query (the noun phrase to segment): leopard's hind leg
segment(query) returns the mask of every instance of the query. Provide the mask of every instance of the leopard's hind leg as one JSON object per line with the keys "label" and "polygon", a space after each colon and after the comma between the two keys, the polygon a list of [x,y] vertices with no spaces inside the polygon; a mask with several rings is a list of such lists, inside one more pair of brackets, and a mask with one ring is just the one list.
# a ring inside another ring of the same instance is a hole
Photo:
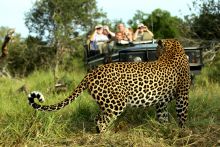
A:
{"label": "leopard's hind leg", "polygon": [[97,103],[98,103],[102,111],[100,115],[99,114],[96,120],[97,124],[97,132],[101,133],[106,131],[106,130],[110,125],[123,111],[127,104],[127,94],[126,89],[119,85],[115,85],[113,89],[107,89],[108,93],[106,95],[104,94]]}

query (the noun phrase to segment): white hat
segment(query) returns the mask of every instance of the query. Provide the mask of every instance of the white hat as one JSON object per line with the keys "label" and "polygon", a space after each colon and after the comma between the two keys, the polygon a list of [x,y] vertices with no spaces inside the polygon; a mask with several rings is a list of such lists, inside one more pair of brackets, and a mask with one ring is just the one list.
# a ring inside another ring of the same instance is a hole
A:
{"label": "white hat", "polygon": [[103,26],[99,24],[100,25],[96,25],[95,28],[95,29],[100,28],[104,27]]}
{"label": "white hat", "polygon": [[143,23],[139,23],[141,24],[138,24],[138,28],[142,27],[146,27]]}

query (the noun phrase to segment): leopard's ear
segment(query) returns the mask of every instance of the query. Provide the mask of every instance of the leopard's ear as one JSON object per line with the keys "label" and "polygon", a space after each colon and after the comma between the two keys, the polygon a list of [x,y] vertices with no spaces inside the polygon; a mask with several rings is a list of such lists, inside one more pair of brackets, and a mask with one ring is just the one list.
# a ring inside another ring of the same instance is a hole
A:
{"label": "leopard's ear", "polygon": [[158,40],[157,42],[159,46],[163,46],[163,41],[162,40]]}

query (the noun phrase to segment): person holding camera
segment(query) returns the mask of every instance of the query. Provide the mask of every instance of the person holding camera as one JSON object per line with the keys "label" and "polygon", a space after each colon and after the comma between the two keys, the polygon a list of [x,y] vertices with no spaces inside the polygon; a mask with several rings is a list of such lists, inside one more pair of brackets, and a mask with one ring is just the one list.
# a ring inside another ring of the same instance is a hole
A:
{"label": "person holding camera", "polygon": [[138,27],[134,34],[133,39],[135,41],[145,41],[152,40],[154,35],[153,34],[148,28],[148,27],[141,23],[142,24],[138,24]]}
{"label": "person holding camera", "polygon": [[95,25],[95,29],[92,35],[91,36],[90,40],[93,41],[100,42],[104,42],[109,40],[107,36],[103,34],[103,26],[101,25],[97,25],[96,27]]}
{"label": "person holding camera", "polygon": [[114,36],[115,38],[115,33],[110,31],[109,27],[106,25],[104,26],[103,27],[103,34],[107,36],[109,40],[113,39]]}
{"label": "person holding camera", "polygon": [[107,43],[108,43],[107,49],[105,53],[104,59],[104,63],[108,63],[112,62],[112,58],[111,57],[113,50],[114,45],[115,33],[111,31],[110,30],[108,26],[106,25],[104,26],[103,27],[103,34],[107,36],[109,40]]}
{"label": "person holding camera", "polygon": [[119,42],[123,41],[128,42],[128,43],[133,41],[133,37],[131,36],[133,36],[133,32],[129,29],[125,27],[126,26],[122,23],[119,23],[117,26],[118,32],[116,32],[116,36],[115,37],[117,42]]}
{"label": "person holding camera", "polygon": [[107,47],[106,43],[110,40],[109,39],[104,33],[103,35],[103,27],[102,25],[99,25],[95,26],[95,29],[93,33],[90,38],[90,52],[93,54],[91,55],[95,54],[99,54],[97,53],[104,54],[106,51],[106,45]]}

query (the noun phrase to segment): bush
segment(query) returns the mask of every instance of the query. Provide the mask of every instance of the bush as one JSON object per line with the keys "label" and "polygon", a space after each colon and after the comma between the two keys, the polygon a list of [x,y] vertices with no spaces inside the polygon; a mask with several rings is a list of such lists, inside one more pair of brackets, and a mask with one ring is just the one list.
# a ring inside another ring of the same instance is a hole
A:
{"label": "bush", "polygon": [[[54,69],[56,65],[59,65],[59,68],[63,70],[63,69],[69,71],[75,70],[76,65],[80,65],[82,69],[85,66],[82,64],[83,58],[83,51],[84,49],[82,45],[83,43],[82,39],[75,40],[70,43],[69,48],[65,48],[62,50],[58,52],[56,47],[48,45],[48,43],[43,41],[40,39],[29,36],[26,40],[22,40],[19,38],[15,38],[11,44],[9,46],[8,67],[9,70],[13,77],[22,77],[26,76],[30,74],[34,71],[37,70],[41,70]],[[80,64],[75,64],[77,59]]]}
{"label": "bush", "polygon": [[211,83],[220,83],[220,67],[219,69],[220,65],[220,51],[216,53],[214,60],[208,63],[206,63],[205,67],[202,69],[201,74],[196,77],[196,80],[199,85],[207,86],[208,85]]}

